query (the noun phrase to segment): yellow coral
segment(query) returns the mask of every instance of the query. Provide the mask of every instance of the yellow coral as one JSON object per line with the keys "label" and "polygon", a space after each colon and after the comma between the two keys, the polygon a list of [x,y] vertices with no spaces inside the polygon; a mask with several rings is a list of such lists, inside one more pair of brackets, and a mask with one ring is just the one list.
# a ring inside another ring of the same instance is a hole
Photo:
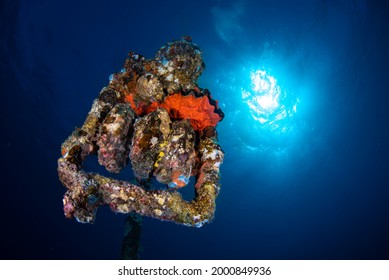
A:
{"label": "yellow coral", "polygon": [[[164,158],[165,154],[163,151],[159,151],[161,152],[159,153],[157,159],[154,164],[154,166],[156,169],[159,165],[159,163],[163,156]],[[161,147],[163,147],[162,145],[166,142],[167,144],[166,140],[165,142],[161,144]]]}

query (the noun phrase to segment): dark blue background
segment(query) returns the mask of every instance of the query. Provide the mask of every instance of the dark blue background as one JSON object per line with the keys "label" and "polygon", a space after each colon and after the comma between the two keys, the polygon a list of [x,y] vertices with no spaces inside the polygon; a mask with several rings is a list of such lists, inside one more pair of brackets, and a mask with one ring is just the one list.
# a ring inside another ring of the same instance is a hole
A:
{"label": "dark blue background", "polygon": [[[199,85],[208,87],[221,105],[227,116],[218,127],[221,143],[226,153],[225,161],[222,167],[222,189],[217,201],[216,217],[213,223],[197,229],[145,218],[142,243],[144,259],[389,259],[389,201],[388,64],[388,8],[373,1],[126,1],[26,1],[2,1],[0,5],[0,115],[1,125],[0,258],[5,259],[115,259],[119,257],[125,216],[111,213],[109,209],[100,209],[95,225],[85,225],[64,218],[61,201],[65,190],[57,178],[56,161],[60,154],[60,145],[76,126],[80,126],[101,88],[107,84],[109,75],[120,70],[127,52],[131,50],[150,58],[166,42],[184,35],[190,35],[203,51],[207,66]],[[279,76],[301,100],[297,136],[269,136],[273,145],[263,146],[264,137],[250,131],[250,115],[245,113],[236,86],[244,77],[237,71],[261,55],[265,43],[271,46],[273,69],[280,65]],[[132,176],[128,169],[123,178]]]}

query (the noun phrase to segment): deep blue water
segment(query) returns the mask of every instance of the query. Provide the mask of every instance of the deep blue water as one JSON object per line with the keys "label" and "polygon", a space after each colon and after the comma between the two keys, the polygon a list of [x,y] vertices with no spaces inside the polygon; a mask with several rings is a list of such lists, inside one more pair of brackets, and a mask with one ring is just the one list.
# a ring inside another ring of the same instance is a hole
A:
{"label": "deep blue water", "polygon": [[[217,201],[216,218],[212,223],[198,229],[145,218],[142,239],[142,259],[389,259],[389,183],[388,50],[388,8],[378,2],[360,0],[324,1],[101,1],[2,1],[0,5],[1,138],[1,204],[0,257],[6,259],[119,259],[125,216],[111,213],[109,209],[100,209],[94,225],[81,224],[64,218],[61,201],[65,190],[57,178],[56,161],[60,154],[60,146],[75,127],[81,125],[93,101],[112,73],[120,70],[127,54],[130,49],[151,59],[160,46],[183,35],[190,35],[203,51],[207,67],[200,80],[200,86],[209,88],[214,98],[218,99],[226,117],[218,126],[220,142],[226,154],[222,169],[222,189]],[[276,94],[258,102],[252,101],[250,109],[246,93],[253,97],[259,92],[252,80],[261,70],[266,83],[273,79]],[[265,109],[258,116],[252,112],[256,109]]]}

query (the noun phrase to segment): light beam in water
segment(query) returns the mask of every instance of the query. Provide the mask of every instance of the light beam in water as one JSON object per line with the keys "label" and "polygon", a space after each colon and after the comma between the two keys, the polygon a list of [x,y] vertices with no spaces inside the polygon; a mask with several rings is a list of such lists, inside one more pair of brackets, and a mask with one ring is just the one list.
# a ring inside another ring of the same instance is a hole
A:
{"label": "light beam in water", "polygon": [[284,133],[287,129],[285,125],[281,125],[282,121],[290,117],[297,112],[297,107],[298,99],[292,104],[287,103],[288,93],[279,86],[276,79],[264,70],[257,70],[250,73],[251,85],[250,90],[242,89],[242,99],[248,106],[252,117],[261,124],[261,126],[269,128],[272,130],[279,130]]}

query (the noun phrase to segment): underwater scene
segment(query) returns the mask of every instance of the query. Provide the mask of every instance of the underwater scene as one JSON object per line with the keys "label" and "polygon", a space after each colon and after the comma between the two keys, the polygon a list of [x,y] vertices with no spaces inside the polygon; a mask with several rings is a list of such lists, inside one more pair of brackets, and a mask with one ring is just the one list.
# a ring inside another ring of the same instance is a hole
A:
{"label": "underwater scene", "polygon": [[6,158],[1,167],[2,189],[0,247],[0,259],[193,259],[197,260],[262,259],[308,260],[347,259],[389,259],[389,130],[388,122],[389,88],[387,80],[389,69],[388,4],[379,1],[351,0],[329,1],[244,0],[180,1],[33,1],[1,1],[0,6],[1,153]]}

